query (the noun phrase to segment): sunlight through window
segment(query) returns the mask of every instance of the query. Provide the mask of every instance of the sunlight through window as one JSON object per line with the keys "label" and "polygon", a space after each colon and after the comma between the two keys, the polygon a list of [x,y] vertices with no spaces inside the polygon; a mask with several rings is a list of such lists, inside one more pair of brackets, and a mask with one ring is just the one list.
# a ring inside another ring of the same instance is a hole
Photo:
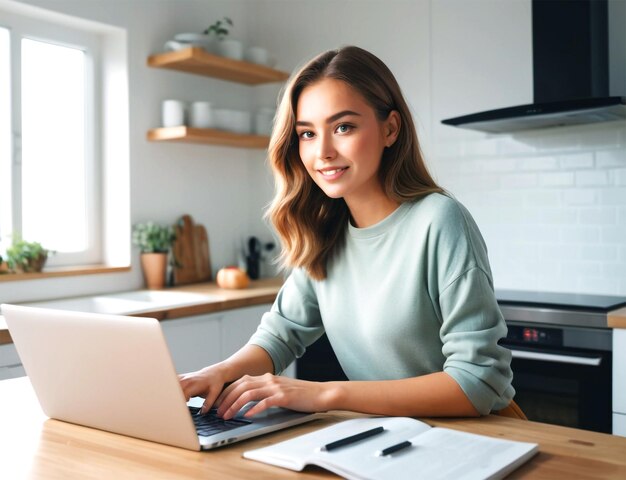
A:
{"label": "sunlight through window", "polygon": [[85,151],[85,54],[81,50],[28,39],[22,39],[22,77],[21,81],[22,115],[22,234],[25,239],[41,242],[48,248],[62,252],[81,251],[87,247]]}
{"label": "sunlight through window", "polygon": [[10,73],[10,38],[9,31],[4,28],[0,28],[0,244],[8,244],[10,240],[6,234],[12,230],[11,221],[11,194],[12,190],[11,185],[12,175],[11,173],[12,163],[11,100]]}

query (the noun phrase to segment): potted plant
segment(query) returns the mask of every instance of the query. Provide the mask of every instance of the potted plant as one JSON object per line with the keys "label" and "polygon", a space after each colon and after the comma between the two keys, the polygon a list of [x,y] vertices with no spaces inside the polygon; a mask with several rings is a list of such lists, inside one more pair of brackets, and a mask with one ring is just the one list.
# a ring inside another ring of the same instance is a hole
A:
{"label": "potted plant", "polygon": [[233,24],[232,19],[225,17],[221,20],[217,21],[202,32],[206,35],[214,34],[221,40],[227,35],[228,35]]}
{"label": "potted plant", "polygon": [[31,242],[24,240],[19,236],[15,236],[13,240],[11,246],[6,249],[6,260],[9,270],[14,273],[24,273],[41,272],[51,251],[45,248],[38,242]]}
{"label": "potted plant", "polygon": [[217,21],[204,30],[204,34],[209,36],[214,35],[218,41],[215,50],[217,54],[223,56],[238,60],[243,60],[243,45],[241,41],[231,38],[227,38],[233,25],[233,21],[229,17],[224,17],[223,19]]}
{"label": "potted plant", "polygon": [[169,226],[162,226],[150,221],[149,222],[136,224],[133,228],[132,235],[133,244],[139,247],[141,254],[141,263],[145,281],[148,289],[160,289],[165,287],[168,255],[172,244],[175,238],[175,233],[173,227]]}

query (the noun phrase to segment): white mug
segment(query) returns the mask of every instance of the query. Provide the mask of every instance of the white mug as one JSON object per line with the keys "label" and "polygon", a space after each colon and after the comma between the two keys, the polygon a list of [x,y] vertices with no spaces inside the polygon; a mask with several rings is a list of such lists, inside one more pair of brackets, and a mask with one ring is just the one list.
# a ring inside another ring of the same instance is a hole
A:
{"label": "white mug", "polygon": [[237,60],[243,60],[243,45],[241,41],[234,39],[226,38],[219,41],[217,45],[217,51],[218,55]]}
{"label": "white mug", "polygon": [[271,134],[273,126],[273,122],[276,111],[276,109],[264,107],[257,110],[255,117],[255,133],[259,135],[265,135],[267,136]]}
{"label": "white mug", "polygon": [[211,128],[214,126],[213,111],[211,103],[206,101],[198,101],[191,104],[189,122],[191,127],[198,128]]}
{"label": "white mug", "polygon": [[269,61],[269,56],[268,51],[264,48],[257,46],[251,46],[246,52],[245,58],[250,62],[261,65],[267,65]]}
{"label": "white mug", "polygon": [[172,127],[185,125],[185,119],[186,103],[179,100],[164,100],[162,103],[162,123],[163,127]]}

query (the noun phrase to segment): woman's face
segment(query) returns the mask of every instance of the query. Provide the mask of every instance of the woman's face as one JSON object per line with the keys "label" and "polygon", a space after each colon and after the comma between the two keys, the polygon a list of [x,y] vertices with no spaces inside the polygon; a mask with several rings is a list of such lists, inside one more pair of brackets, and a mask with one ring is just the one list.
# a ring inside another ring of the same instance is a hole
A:
{"label": "woman's face", "polygon": [[331,198],[344,198],[349,206],[355,202],[371,200],[373,196],[385,195],[377,175],[384,147],[391,145],[396,139],[400,116],[395,111],[390,114],[387,120],[381,121],[377,119],[375,112],[358,92],[342,81],[325,78],[302,90],[296,108],[296,130],[299,140],[299,153],[305,167],[316,184]]}

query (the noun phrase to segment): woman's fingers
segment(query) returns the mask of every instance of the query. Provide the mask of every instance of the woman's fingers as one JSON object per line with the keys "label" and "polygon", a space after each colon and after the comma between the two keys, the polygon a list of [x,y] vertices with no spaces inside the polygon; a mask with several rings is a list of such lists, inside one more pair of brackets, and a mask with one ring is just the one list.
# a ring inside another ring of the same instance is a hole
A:
{"label": "woman's fingers", "polygon": [[254,401],[259,402],[247,411],[245,416],[250,417],[274,406],[284,407],[302,411],[315,411],[320,406],[316,403],[320,394],[319,383],[309,382],[267,374],[259,377],[245,377],[234,383],[220,395],[217,401],[219,406],[217,413],[225,419],[230,419],[249,402]]}
{"label": "woman's fingers", "polygon": [[221,391],[224,384],[222,380],[209,369],[205,369],[198,371],[179,375],[179,381],[185,397],[188,402],[191,397],[199,396],[205,398],[201,411],[202,413],[206,413],[212,406]]}

